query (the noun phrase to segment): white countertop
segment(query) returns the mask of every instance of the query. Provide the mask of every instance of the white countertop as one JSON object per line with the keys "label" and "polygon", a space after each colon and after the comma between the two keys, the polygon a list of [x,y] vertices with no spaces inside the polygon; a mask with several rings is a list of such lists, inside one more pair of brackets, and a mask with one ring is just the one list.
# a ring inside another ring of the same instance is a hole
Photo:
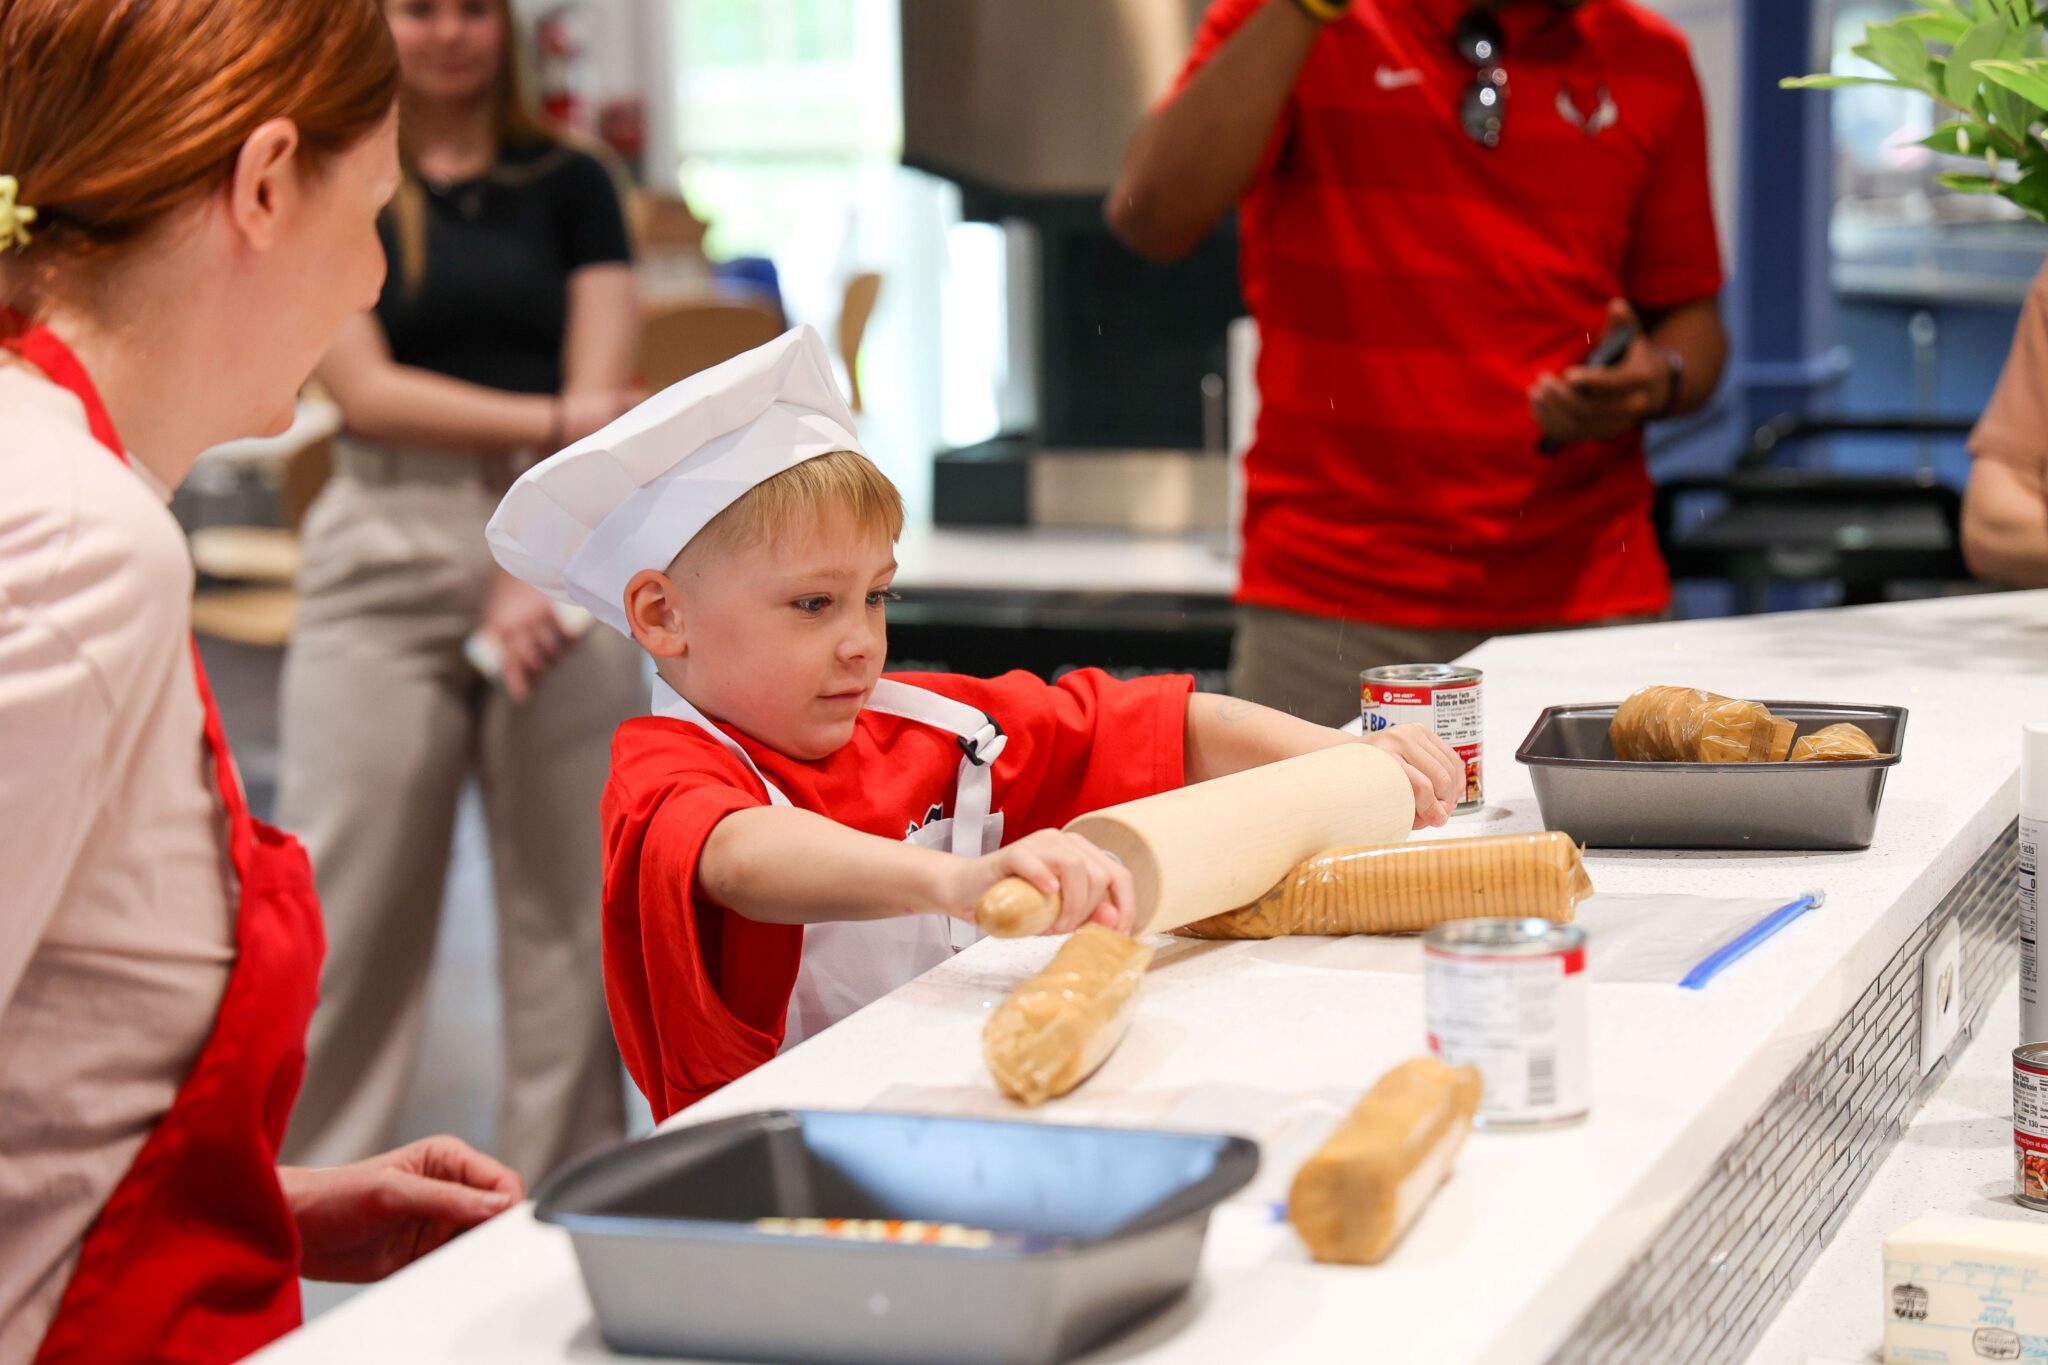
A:
{"label": "white countertop", "polygon": [[[1529,780],[1511,755],[1543,705],[1616,699],[1644,684],[1676,681],[1754,697],[1904,704],[1914,713],[1871,850],[1830,856],[1593,853],[1588,866],[1602,892],[1774,897],[1821,885],[1830,899],[1701,991],[1596,982],[1592,998],[1593,1115],[1582,1125],[1539,1133],[1476,1133],[1449,1183],[1387,1264],[1369,1269],[1315,1267],[1264,1207],[1354,1094],[1422,1044],[1418,945],[1412,941],[1314,940],[1167,946],[1127,1041],[1088,1085],[1040,1113],[1044,1120],[1209,1127],[1250,1133],[1265,1144],[1266,1168],[1248,1196],[1217,1211],[1194,1293],[1095,1358],[1145,1362],[1361,1359],[1396,1365],[1540,1362],[1776,1087],[2016,812],[2017,726],[2023,715],[2048,715],[2038,680],[2048,672],[2048,593],[1498,639],[1469,658],[1487,672],[1488,811],[1454,824],[1452,835],[1538,828]],[[327,1314],[261,1357],[272,1362],[363,1360],[538,1362],[604,1358],[566,1238],[520,1209]],[[975,948],[688,1111],[691,1122],[785,1105],[1001,1112],[978,1052],[985,1011],[1048,956],[1051,944],[989,942]]]}
{"label": "white countertop", "polygon": [[1930,1211],[2043,1223],[2048,1215],[2022,1206],[2013,1197],[2011,1053],[2018,1036],[2018,981],[2004,976],[1973,1038],[1950,1072],[1914,1118],[1748,1360],[1748,1365],[1830,1365],[1834,1362],[1880,1361],[1885,1322],[1881,1248],[1886,1235]]}

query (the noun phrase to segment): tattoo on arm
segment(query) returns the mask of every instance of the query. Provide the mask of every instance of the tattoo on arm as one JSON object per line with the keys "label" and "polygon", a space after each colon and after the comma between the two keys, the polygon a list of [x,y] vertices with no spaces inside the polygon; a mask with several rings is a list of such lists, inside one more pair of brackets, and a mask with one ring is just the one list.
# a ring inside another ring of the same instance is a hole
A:
{"label": "tattoo on arm", "polygon": [[1250,717],[1257,709],[1253,705],[1235,697],[1224,696],[1219,698],[1213,709],[1216,719],[1222,724],[1233,725]]}

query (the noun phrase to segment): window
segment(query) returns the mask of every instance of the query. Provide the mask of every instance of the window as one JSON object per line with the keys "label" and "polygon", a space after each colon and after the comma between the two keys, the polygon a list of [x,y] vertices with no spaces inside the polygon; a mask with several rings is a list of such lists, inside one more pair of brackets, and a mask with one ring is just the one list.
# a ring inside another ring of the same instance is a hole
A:
{"label": "window", "polygon": [[902,146],[896,0],[672,0],[676,140],[681,188],[712,226],[706,248],[715,256],[756,255],[778,257],[794,241],[816,239],[821,219],[841,224],[856,207],[860,171],[895,164]]}

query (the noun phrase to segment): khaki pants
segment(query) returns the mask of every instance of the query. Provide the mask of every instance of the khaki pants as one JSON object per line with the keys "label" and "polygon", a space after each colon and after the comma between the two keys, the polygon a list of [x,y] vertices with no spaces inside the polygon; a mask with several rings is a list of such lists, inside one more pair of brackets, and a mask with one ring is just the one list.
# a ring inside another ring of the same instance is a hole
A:
{"label": "khaki pants", "polygon": [[330,936],[320,1004],[310,1031],[308,1071],[286,1142],[285,1161],[323,1166],[362,1158],[390,1146],[417,1054],[458,795],[466,778],[477,777],[486,809],[499,936],[507,1073],[497,1127],[497,1153],[531,1182],[564,1161],[620,1135],[624,1124],[621,1073],[601,993],[599,802],[608,773],[610,735],[620,721],[646,708],[637,648],[601,626],[568,649],[523,706],[482,681],[461,656],[495,571],[482,532],[511,474],[504,460],[352,446],[338,453],[337,473],[312,508],[302,533],[301,610],[282,678],[282,773],[278,821],[308,844]]}
{"label": "khaki pants", "polygon": [[1232,653],[1230,687],[1233,695],[1326,725],[1340,726],[1360,715],[1360,673],[1367,668],[1396,664],[1453,662],[1495,635],[1536,633],[1640,622],[1656,618],[1636,616],[1582,624],[1483,630],[1429,630],[1379,625],[1256,606],[1241,607]]}

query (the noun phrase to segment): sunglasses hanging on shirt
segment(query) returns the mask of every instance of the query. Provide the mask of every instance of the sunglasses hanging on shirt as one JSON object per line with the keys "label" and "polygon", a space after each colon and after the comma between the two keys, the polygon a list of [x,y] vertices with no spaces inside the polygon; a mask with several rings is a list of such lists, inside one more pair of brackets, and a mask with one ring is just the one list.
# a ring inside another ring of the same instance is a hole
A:
{"label": "sunglasses hanging on shirt", "polygon": [[1503,34],[1499,21],[1492,12],[1475,10],[1460,17],[1453,40],[1461,57],[1475,69],[1473,79],[1461,98],[1460,115],[1464,132],[1482,146],[1492,150],[1500,144],[1508,95],[1508,77],[1500,62]]}

